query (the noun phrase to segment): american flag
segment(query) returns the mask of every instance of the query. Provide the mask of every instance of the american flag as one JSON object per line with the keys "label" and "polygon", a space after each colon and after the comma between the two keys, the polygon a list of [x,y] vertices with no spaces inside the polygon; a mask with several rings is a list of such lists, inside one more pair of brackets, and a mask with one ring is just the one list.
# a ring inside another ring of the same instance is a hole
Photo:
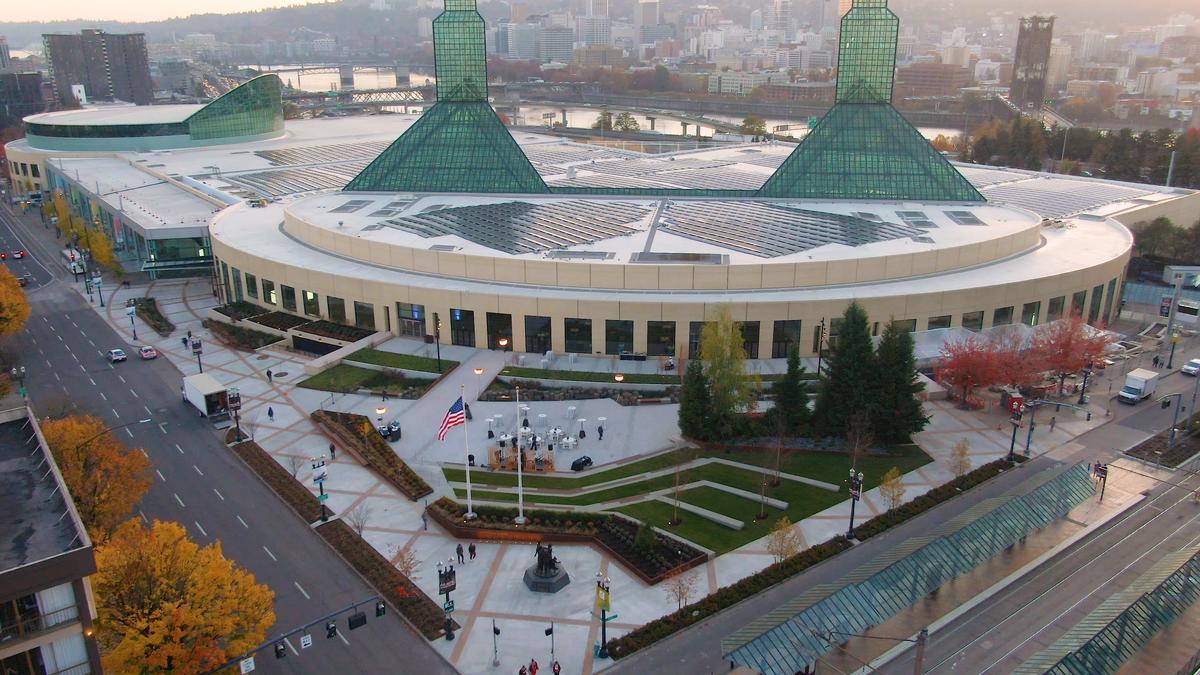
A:
{"label": "american flag", "polygon": [[465,415],[463,399],[460,396],[453,405],[448,410],[441,424],[438,435],[438,440],[443,442],[447,433],[452,427],[465,423]]}

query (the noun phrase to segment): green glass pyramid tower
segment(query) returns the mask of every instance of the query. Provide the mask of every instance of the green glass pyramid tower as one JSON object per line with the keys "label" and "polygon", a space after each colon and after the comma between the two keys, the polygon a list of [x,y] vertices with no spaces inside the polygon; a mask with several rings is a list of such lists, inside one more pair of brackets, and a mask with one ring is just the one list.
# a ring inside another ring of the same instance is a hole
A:
{"label": "green glass pyramid tower", "polygon": [[444,11],[433,21],[437,102],[343,189],[349,191],[513,193],[549,193],[547,186],[488,102],[484,23],[476,8],[476,0],[445,0]]}
{"label": "green glass pyramid tower", "polygon": [[985,202],[983,195],[922,137],[891,105],[899,18],[887,7],[887,0],[855,0],[851,10],[842,18],[835,105],[758,191],[760,197],[818,199]]}

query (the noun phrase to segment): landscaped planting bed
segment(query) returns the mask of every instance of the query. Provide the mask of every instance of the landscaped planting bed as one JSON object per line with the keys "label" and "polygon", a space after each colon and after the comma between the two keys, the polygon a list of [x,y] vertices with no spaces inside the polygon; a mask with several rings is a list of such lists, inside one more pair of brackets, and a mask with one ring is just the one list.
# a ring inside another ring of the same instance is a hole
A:
{"label": "landscaped planting bed", "polygon": [[270,328],[281,331],[286,331],[311,322],[312,319],[298,316],[280,311],[274,311],[259,315],[247,320],[253,323],[257,323]]}
{"label": "landscaped planting bed", "polygon": [[343,393],[351,393],[366,389],[377,395],[384,392],[391,396],[406,399],[419,399],[435,381],[431,379],[410,378],[401,374],[384,372],[354,366],[342,363],[301,381],[298,385],[306,388]]}
{"label": "landscaped planting bed", "polygon": [[[614,373],[547,369],[510,366],[503,369],[499,375],[536,380],[555,380],[608,383],[614,382]],[[630,384],[646,384],[677,385],[681,383],[680,374],[625,374],[623,382]]]}
{"label": "landscaped planting bed", "polygon": [[697,549],[652,531],[641,531],[645,527],[620,517],[595,513],[564,513],[540,510],[526,510],[527,524],[518,526],[513,521],[517,514],[517,509],[476,505],[477,519],[465,520],[465,506],[446,498],[442,498],[428,507],[429,514],[459,538],[479,538],[539,541],[593,542],[610,553],[632,572],[651,586],[678,569],[689,569],[706,561],[708,556]]}
{"label": "landscaped planting bed", "polygon": [[428,596],[414,583],[402,574],[382,555],[341,520],[334,520],[316,527],[316,531],[323,538],[383,596],[385,600],[416,628],[429,641],[444,635],[445,615],[441,606]]}
{"label": "landscaped planting bed", "polygon": [[297,329],[301,332],[307,333],[348,342],[354,342],[372,335],[375,331],[339,324],[324,320],[317,320],[306,324]]}
{"label": "landscaped planting bed", "polygon": [[268,486],[297,512],[305,521],[310,523],[319,519],[322,513],[321,504],[315,496],[254,441],[246,441],[235,445],[231,448]]}
{"label": "landscaped planting bed", "polygon": [[267,313],[267,310],[253,303],[243,301],[239,301],[215,307],[214,306],[213,310],[236,321],[243,320],[262,314]]}
{"label": "landscaped planting bed", "polygon": [[822,544],[817,545],[781,562],[773,564],[758,573],[746,577],[672,613],[648,623],[623,636],[608,641],[609,654],[615,659],[619,659],[650,645],[737,603],[768,589],[851,547],[846,537],[839,536]]}
{"label": "landscaped planting bed", "polygon": [[159,310],[155,298],[149,297],[134,298],[136,314],[157,333],[163,337],[167,337],[174,331],[175,327]]}
{"label": "landscaped planting bed", "polygon": [[1189,435],[1185,432],[1187,421],[1180,423],[1173,448],[1168,448],[1169,431],[1159,433],[1127,451],[1125,454],[1162,466],[1177,467],[1200,451],[1200,437],[1194,434]]}
{"label": "landscaped planting bed", "polygon": [[511,383],[496,379],[478,398],[482,401],[511,401],[515,399],[515,387],[519,386],[521,390],[520,394],[522,402],[535,401],[590,400],[608,398],[624,406],[639,405],[643,399],[660,399],[671,402],[677,401],[678,386],[670,386],[662,390],[646,391],[594,386],[547,387],[536,381],[530,380],[515,380]]}
{"label": "landscaped planting bed", "polygon": [[234,326],[217,321],[204,320],[201,324],[221,341],[226,344],[234,347],[252,351],[281,340],[279,336],[239,326]]}
{"label": "landscaped planting bed", "polygon": [[312,419],[355,450],[365,460],[368,465],[414,502],[434,491],[416,472],[397,456],[388,443],[378,432],[370,419],[364,416],[348,413],[319,410],[311,414]]}
{"label": "landscaped planting bed", "polygon": [[447,359],[441,359],[441,369],[439,370],[437,359],[420,356],[390,352],[371,348],[366,348],[357,351],[346,357],[346,361],[365,363],[392,368],[434,373],[444,373],[453,369],[460,362]]}

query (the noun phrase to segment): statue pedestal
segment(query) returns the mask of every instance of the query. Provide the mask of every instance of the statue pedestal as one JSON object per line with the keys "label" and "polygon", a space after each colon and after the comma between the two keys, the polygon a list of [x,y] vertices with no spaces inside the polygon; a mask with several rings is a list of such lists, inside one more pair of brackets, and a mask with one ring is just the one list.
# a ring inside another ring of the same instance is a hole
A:
{"label": "statue pedestal", "polygon": [[524,574],[523,581],[530,590],[540,593],[556,593],[570,583],[570,577],[564,568],[560,565],[555,573],[549,576],[538,575],[536,563],[528,567]]}

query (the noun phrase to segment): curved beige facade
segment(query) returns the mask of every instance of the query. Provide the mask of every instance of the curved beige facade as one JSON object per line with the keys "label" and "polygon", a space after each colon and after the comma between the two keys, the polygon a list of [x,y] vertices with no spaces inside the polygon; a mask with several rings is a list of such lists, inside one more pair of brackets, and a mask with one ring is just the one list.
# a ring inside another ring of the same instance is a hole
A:
{"label": "curved beige facade", "polygon": [[[748,345],[752,357],[781,356],[788,340],[797,340],[803,355],[816,354],[815,328],[824,320],[828,329],[853,298],[862,304],[873,321],[904,320],[915,330],[944,327],[988,327],[998,323],[1042,323],[1076,309],[1097,324],[1112,317],[1133,240],[1127,229],[1115,220],[1088,216],[1064,223],[1044,223],[1031,212],[1003,207],[978,207],[989,226],[956,230],[946,222],[930,232],[934,242],[879,242],[861,246],[828,246],[774,260],[732,253],[725,264],[643,265],[629,262],[629,253],[642,245],[636,236],[603,261],[550,260],[538,255],[505,255],[465,241],[429,239],[363,225],[369,221],[328,212],[348,196],[336,192],[262,210],[237,205],[221,213],[211,225],[212,245],[231,298],[350,323],[359,323],[400,334],[431,334],[433,313],[442,318],[442,342],[495,347],[498,335],[510,336],[517,351],[613,353],[629,351],[662,355],[673,341],[675,355],[688,356],[690,335],[717,304],[730,305],[735,319],[757,325],[757,340]],[[401,319],[419,304],[423,326]],[[955,208],[920,204],[926,213]],[[264,280],[275,290],[274,302],[265,295]],[[884,208],[911,209],[915,206],[894,204]],[[856,205],[864,211],[881,205]]]}

